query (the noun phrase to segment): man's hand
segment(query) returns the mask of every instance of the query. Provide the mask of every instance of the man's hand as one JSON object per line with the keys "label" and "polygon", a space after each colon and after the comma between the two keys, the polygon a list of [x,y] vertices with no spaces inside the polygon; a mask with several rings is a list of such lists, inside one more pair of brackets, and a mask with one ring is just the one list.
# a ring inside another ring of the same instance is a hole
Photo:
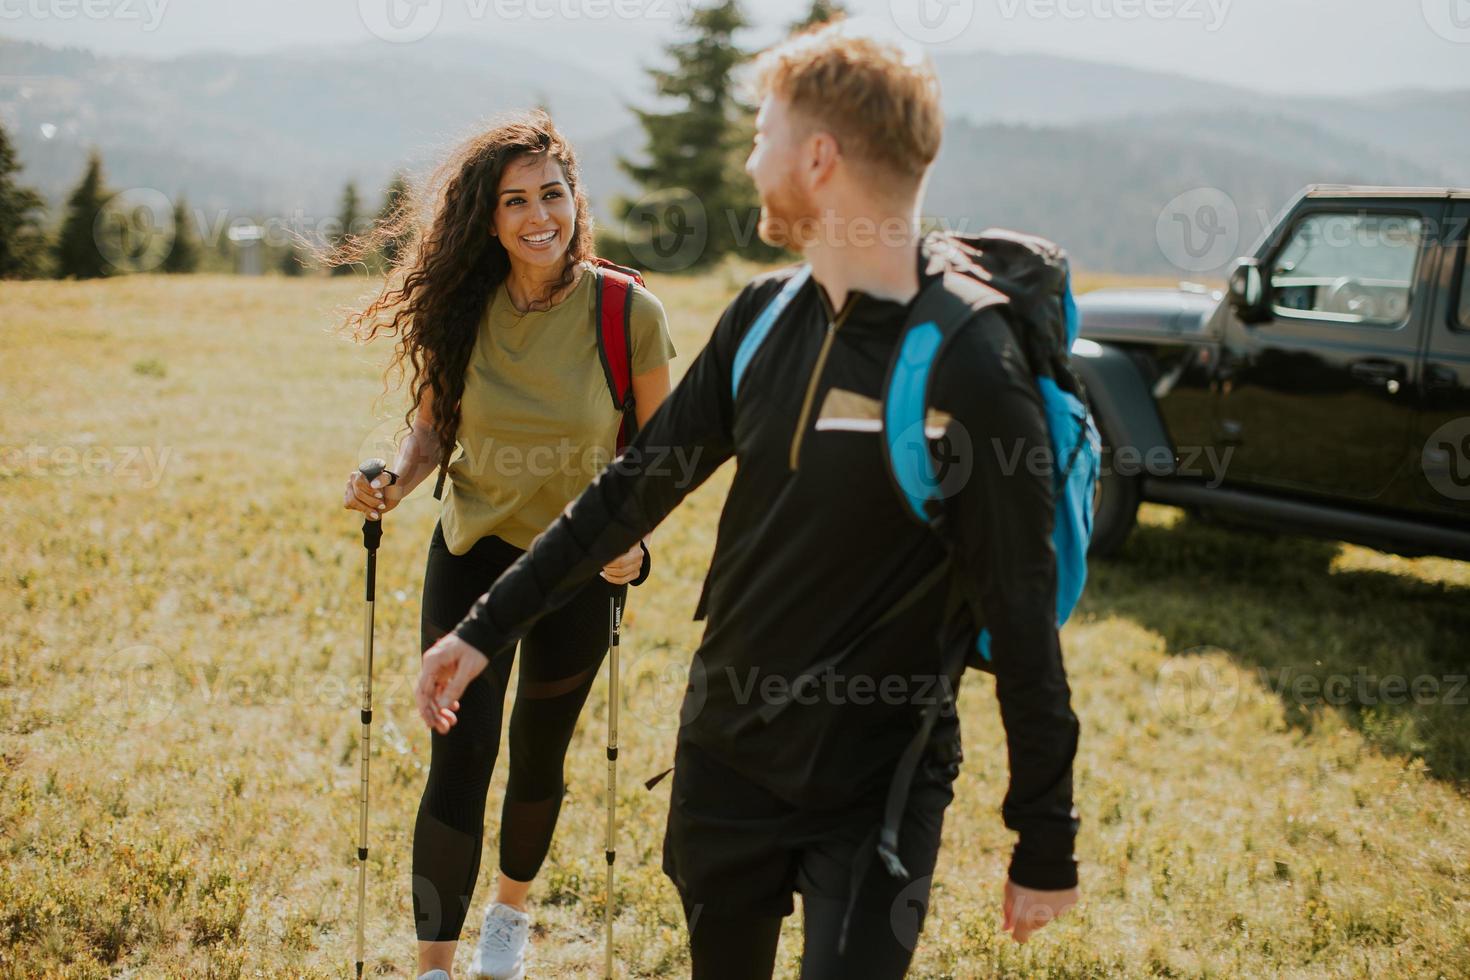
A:
{"label": "man's hand", "polygon": [[1003,931],[1010,932],[1017,943],[1024,943],[1034,933],[1075,905],[1080,897],[1078,888],[1048,891],[1025,888],[1008,879],[1005,886]]}
{"label": "man's hand", "polygon": [[460,706],[459,699],[470,682],[483,671],[490,661],[486,656],[451,632],[436,642],[422,657],[420,674],[415,690],[415,700],[419,714],[429,727],[445,735],[457,721],[456,713]]}

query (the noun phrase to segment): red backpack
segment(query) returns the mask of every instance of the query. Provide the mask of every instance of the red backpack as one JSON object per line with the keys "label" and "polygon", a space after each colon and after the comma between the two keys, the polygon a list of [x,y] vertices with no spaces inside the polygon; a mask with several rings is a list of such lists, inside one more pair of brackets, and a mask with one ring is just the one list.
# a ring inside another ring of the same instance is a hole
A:
{"label": "red backpack", "polygon": [[[634,287],[646,285],[638,271],[600,258],[593,258],[596,291],[595,318],[597,326],[597,345],[599,357],[614,405],[622,417],[615,450],[620,454],[636,435],[637,427],[632,380],[631,312]],[[447,472],[448,458],[441,461],[433,496],[440,500]]]}

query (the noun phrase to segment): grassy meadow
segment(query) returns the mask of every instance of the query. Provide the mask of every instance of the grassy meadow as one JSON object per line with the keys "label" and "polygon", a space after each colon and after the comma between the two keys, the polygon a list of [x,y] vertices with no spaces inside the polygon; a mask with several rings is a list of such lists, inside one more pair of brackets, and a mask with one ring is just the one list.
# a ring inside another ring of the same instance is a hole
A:
{"label": "grassy meadow", "polygon": [[[358,348],[332,332],[333,310],[371,287],[363,280],[138,276],[94,283],[0,283],[0,900],[0,977],[343,977],[354,959],[362,565],[360,521],[339,506],[345,475],[362,456],[382,454],[402,415],[398,395],[378,399],[388,344]],[[1012,839],[997,814],[1006,779],[1003,738],[989,680],[972,673],[962,696],[967,759],[947,821],[931,914],[912,969],[915,977],[1470,977],[1470,688],[1470,564],[1227,531],[1151,506],[1119,560],[1095,565],[1087,596],[1062,636],[1083,735],[1076,773],[1084,904],[1022,948],[1001,934],[998,899]],[[625,633],[616,948],[624,976],[688,976],[682,912],[658,864],[669,785],[641,786],[670,761],[684,670],[701,628],[690,620],[730,470],[724,468],[659,530],[656,576],[630,600]],[[388,517],[380,559],[369,875],[368,970],[374,977],[415,975],[409,844],[428,761],[428,733],[412,712],[423,560],[437,511],[430,480]],[[532,977],[595,976],[602,966],[605,674],[573,741],[561,827],[535,892]],[[747,269],[727,268],[696,278],[652,278],[670,314],[683,371]],[[465,969],[492,881],[503,764],[493,786],[482,873],[457,963]],[[800,914],[787,923],[777,975],[797,976]],[[1434,678],[1433,697],[1393,697],[1383,677]],[[1344,676],[1348,698],[1327,696]]]}

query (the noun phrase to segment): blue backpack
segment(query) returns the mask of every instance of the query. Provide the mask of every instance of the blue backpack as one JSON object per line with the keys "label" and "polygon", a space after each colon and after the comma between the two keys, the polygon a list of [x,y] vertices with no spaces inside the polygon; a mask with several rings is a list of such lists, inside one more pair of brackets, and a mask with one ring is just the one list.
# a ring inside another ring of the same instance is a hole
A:
{"label": "blue backpack", "polygon": [[[894,483],[911,516],[935,530],[965,586],[971,581],[946,527],[944,466],[936,466],[936,448],[943,456],[943,441],[932,441],[925,428],[933,369],[951,341],[983,309],[1004,305],[1037,384],[1048,426],[1055,507],[1053,537],[1057,568],[1057,625],[1065,624],[1081,595],[1087,575],[1086,559],[1092,532],[1092,505],[1102,457],[1099,433],[1086,403],[1083,387],[1070,367],[1070,349],[1080,330],[1078,310],[1070,288],[1068,261],[1061,248],[1041,238],[991,229],[977,236],[932,235],[929,240],[930,271],[938,274],[916,301],[890,364],[883,400],[884,449]],[[969,665],[986,670],[991,660],[990,639],[975,595],[965,597],[980,628]]]}

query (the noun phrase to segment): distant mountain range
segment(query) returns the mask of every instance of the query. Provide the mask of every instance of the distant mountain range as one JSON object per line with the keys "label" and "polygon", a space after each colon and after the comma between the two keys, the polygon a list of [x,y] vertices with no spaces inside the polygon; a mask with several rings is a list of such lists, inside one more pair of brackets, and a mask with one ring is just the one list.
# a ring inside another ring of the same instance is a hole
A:
{"label": "distant mountain range", "polygon": [[[612,198],[635,190],[614,164],[618,155],[638,155],[643,139],[628,105],[649,103],[649,92],[628,69],[611,76],[579,60],[492,43],[444,38],[407,45],[365,44],[248,55],[217,52],[162,60],[109,56],[0,38],[0,119],[13,134],[28,182],[58,204],[80,177],[89,146],[100,148],[112,188],[153,187],[215,213],[319,217],[333,215],[345,181],[355,180],[371,208],[395,168],[424,169],[447,146],[499,111],[545,104],[578,147],[596,208],[605,219]],[[1063,242],[1083,266],[1104,271],[1175,274],[1155,239],[1155,225],[1166,202],[1197,187],[1217,187],[1233,200],[1241,214],[1239,249],[1249,247],[1261,224],[1305,184],[1316,181],[1470,185],[1470,92],[1402,92],[1352,99],[1278,97],[1177,76],[1048,56],[946,52],[936,57],[950,123],[926,202],[925,213],[974,228],[994,223],[1036,231]]]}

